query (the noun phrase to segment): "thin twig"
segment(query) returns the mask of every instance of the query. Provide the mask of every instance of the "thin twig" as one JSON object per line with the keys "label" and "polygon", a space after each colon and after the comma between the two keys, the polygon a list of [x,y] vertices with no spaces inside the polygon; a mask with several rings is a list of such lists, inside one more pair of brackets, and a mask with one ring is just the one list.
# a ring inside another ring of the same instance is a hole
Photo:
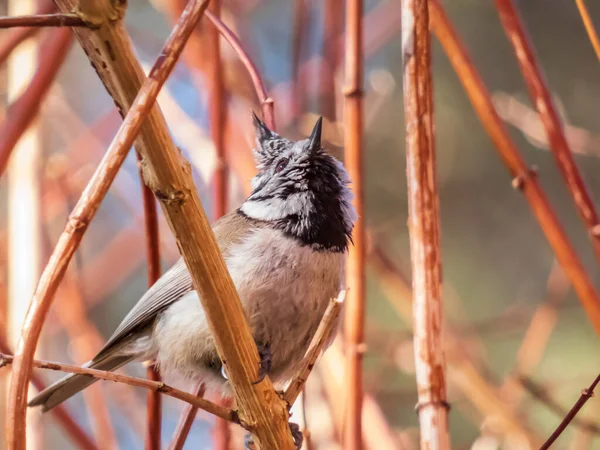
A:
{"label": "thin twig", "polygon": [[358,218],[353,231],[353,243],[348,254],[346,270],[347,285],[350,289],[345,312],[345,344],[347,377],[346,386],[347,401],[343,445],[350,450],[358,450],[362,448],[362,407],[363,395],[362,362],[365,349],[364,336],[365,302],[365,234],[364,211],[363,158],[363,0],[347,0],[346,5],[346,39],[344,105],[344,128],[345,162],[353,186],[354,198],[353,202],[357,212]]}
{"label": "thin twig", "polygon": [[338,318],[346,296],[346,291],[342,290],[336,299],[331,300],[325,312],[308,350],[295,376],[290,383],[285,391],[284,398],[287,403],[290,407],[294,404],[297,398],[300,394],[318,358],[321,354],[328,343],[331,342],[335,328],[338,323]]}
{"label": "thin twig", "polygon": [[[179,419],[173,438],[167,450],[182,450],[186,441],[199,408],[189,403],[182,412]],[[199,398],[203,397],[205,390],[203,383],[199,383],[194,390],[195,396]]]}
{"label": "thin twig", "polygon": [[580,215],[586,227],[593,246],[596,258],[600,264],[600,224],[593,200],[578,169],[568,142],[558,113],[553,102],[541,70],[536,60],[533,47],[528,37],[514,4],[513,0],[495,0],[503,27],[512,45],[528,89],[532,102],[536,107],[546,130],[550,146],[559,170],[565,181]]}
{"label": "thin twig", "polygon": [[409,230],[413,279],[413,307],[415,368],[417,381],[418,401],[417,409],[420,423],[421,448],[450,449],[450,438],[448,428],[448,410],[442,328],[443,330],[443,302],[441,288],[441,254],[439,230],[439,201],[436,178],[436,162],[433,129],[433,91],[431,71],[431,51],[428,4],[428,0],[404,0],[402,4],[402,38],[404,73],[404,104],[406,127],[406,146],[409,210]]}
{"label": "thin twig", "polygon": [[589,399],[594,396],[594,390],[600,381],[600,374],[596,378],[588,388],[583,390],[580,397],[575,404],[564,418],[556,429],[544,444],[540,448],[540,450],[547,450],[558,438],[574,418]]}
{"label": "thin twig", "polygon": [[[216,416],[235,423],[240,423],[236,411],[222,407],[205,399],[192,394],[167,385],[163,383],[116,373],[61,363],[41,360],[33,360],[33,366],[37,368],[63,372],[68,373],[86,375],[95,378],[142,388],[158,392],[183,401]],[[14,363],[15,357],[0,353],[0,367]]]}
{"label": "thin twig", "polygon": [[492,103],[489,93],[463,45],[439,2],[432,0],[429,2],[432,31],[436,34],[465,89],[479,117],[513,179],[513,186],[523,193],[547,238],[560,264],[573,286],[596,332],[600,333],[600,299],[596,290],[588,276],[569,239],[565,233],[538,182],[535,171],[528,168]]}
{"label": "thin twig", "polygon": [[[99,450],[98,446],[97,446],[85,430],[78,424],[64,407],[63,405],[59,405],[50,411],[50,413],[64,430],[66,435],[80,448],[83,450]],[[32,374],[31,378],[31,382],[37,391],[42,391],[47,387],[43,380],[35,374]],[[11,352],[7,344],[0,338],[0,354],[10,354]],[[0,369],[3,364],[0,362]]]}
{"label": "thin twig", "polygon": [[274,103],[272,98],[268,97],[264,85],[256,67],[249,55],[245,51],[238,37],[216,16],[207,10],[206,15],[219,32],[231,46],[245,66],[252,80],[261,105],[264,120],[266,124],[271,130],[275,130],[276,126],[274,112]]}
{"label": "thin twig", "polygon": [[4,173],[13,148],[36,116],[45,96],[48,92],[70,48],[72,41],[72,32],[68,29],[59,29],[51,32],[46,38],[42,47],[43,51],[40,53],[39,64],[35,74],[27,88],[19,98],[10,105],[0,129],[0,177]]}
{"label": "thin twig", "polygon": [[191,30],[207,6],[207,2],[196,1],[174,29],[166,43],[161,56],[154,65],[148,78],[141,88],[132,107],[108,150],[70,216],[66,228],[61,236],[43,273],[28,310],[15,356],[9,392],[6,433],[7,437],[7,447],[11,450],[24,450],[26,446],[26,405],[28,382],[32,368],[33,359],[42,327],[57,288],[76,249],[123,162],[139,131],[143,121],[149,113],[163,84],[173,68]]}
{"label": "thin twig", "polygon": [[89,25],[84,20],[75,14],[35,14],[37,15],[32,15],[8,17],[0,17],[0,29],[19,27],[85,27]]}
{"label": "thin twig", "polygon": [[600,41],[596,32],[595,28],[584,0],[575,0],[578,10],[580,14],[590,41],[597,57],[600,62]]}

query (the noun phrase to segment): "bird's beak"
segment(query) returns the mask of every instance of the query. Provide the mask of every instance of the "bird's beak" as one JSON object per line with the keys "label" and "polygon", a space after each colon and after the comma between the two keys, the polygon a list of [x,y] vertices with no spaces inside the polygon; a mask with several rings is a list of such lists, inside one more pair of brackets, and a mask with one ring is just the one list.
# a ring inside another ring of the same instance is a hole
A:
{"label": "bird's beak", "polygon": [[311,152],[318,151],[321,147],[321,142],[322,120],[321,116],[317,121],[309,138],[307,149]]}

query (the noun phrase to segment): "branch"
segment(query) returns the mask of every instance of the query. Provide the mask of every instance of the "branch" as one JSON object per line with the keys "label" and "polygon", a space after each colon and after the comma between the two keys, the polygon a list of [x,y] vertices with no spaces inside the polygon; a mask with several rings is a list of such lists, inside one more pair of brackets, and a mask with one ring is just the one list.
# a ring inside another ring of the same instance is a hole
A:
{"label": "branch", "polygon": [[245,51],[238,37],[216,16],[207,10],[206,15],[219,32],[231,46],[245,66],[252,80],[262,108],[263,113],[263,117],[267,126],[272,130],[276,129],[274,110],[274,102],[272,98],[268,97],[264,85],[256,67],[249,55]]}
{"label": "branch", "polygon": [[345,345],[347,380],[346,378],[347,400],[343,440],[344,448],[351,450],[358,450],[362,448],[362,409],[363,395],[362,362],[365,349],[364,336],[365,304],[365,239],[363,169],[363,71],[364,64],[363,49],[363,0],[347,0],[346,5],[346,38],[344,102],[344,122],[345,164],[352,183],[355,196],[353,202],[358,218],[353,231],[354,246],[349,249],[346,268],[346,284],[350,288],[345,315]]}
{"label": "branch", "polygon": [[346,295],[346,291],[342,290],[336,299],[331,300],[325,312],[308,350],[300,366],[296,375],[289,384],[284,394],[284,399],[290,407],[294,404],[297,398],[302,391],[305,384],[318,358],[324,350],[327,343],[331,342]]}
{"label": "branch", "polygon": [[513,179],[513,186],[523,193],[547,238],[561,266],[567,275],[596,331],[600,334],[600,300],[597,293],[573,247],[558,220],[538,182],[535,172],[528,168],[494,107],[489,94],[480,76],[476,70],[464,46],[449,21],[441,5],[436,0],[430,0],[431,30],[436,34],[465,89],[474,108]]}
{"label": "branch", "polygon": [[[40,360],[33,360],[33,367],[68,373],[86,375],[95,378],[142,388],[161,393],[188,403],[211,414],[226,420],[243,425],[237,415],[236,411],[222,407],[205,399],[192,394],[167,385],[162,382],[158,382],[100,370],[66,364]],[[13,364],[15,357],[0,353],[0,368],[6,365]]]}
{"label": "branch", "polygon": [[594,396],[594,390],[600,381],[600,374],[596,378],[588,388],[583,390],[580,397],[575,404],[564,418],[556,429],[544,444],[540,448],[540,450],[547,450],[556,440],[562,433],[589,399]]}
{"label": "branch", "polygon": [[[148,78],[135,98],[135,105],[125,119],[116,136],[73,211],[43,273],[28,310],[15,356],[9,392],[7,415],[7,447],[11,450],[24,450],[26,446],[26,403],[29,378],[31,374],[34,355],[43,324],[58,286],[74,253],[131,146],[146,116],[150,117],[144,128],[148,141],[153,143],[157,150],[163,152],[169,141],[165,123],[158,109],[151,111],[159,91],[173,68],[187,38],[206,6],[206,2],[197,1],[187,10],[167,41],[161,56],[154,65]],[[136,80],[131,73],[137,74],[137,88],[141,83],[143,74],[134,56],[129,42],[122,31],[119,39],[108,40],[104,33],[111,35],[112,28],[99,30],[96,36],[92,30],[80,28],[78,38],[95,49],[90,53],[100,57],[102,52],[96,50],[94,39],[100,37],[102,49],[109,47],[112,52],[119,50],[125,55],[117,59],[108,58],[112,65],[106,64],[97,68],[99,73],[114,70],[112,63],[128,66],[129,81],[135,84],[128,94],[137,93]],[[123,31],[120,22],[117,30]],[[163,139],[159,139],[161,129]]]}
{"label": "branch", "polygon": [[512,0],[495,0],[496,7],[506,34],[512,45],[530,94],[531,100],[536,107],[546,130],[551,150],[555,158],[556,164],[565,181],[580,215],[586,227],[593,246],[596,258],[600,264],[600,224],[593,200],[576,165],[558,113],[555,107],[540,68],[536,60],[533,48]]}
{"label": "branch", "polygon": [[28,128],[39,111],[40,106],[49,90],[70,48],[72,41],[72,32],[68,29],[53,30],[45,39],[40,56],[39,64],[34,76],[24,92],[10,105],[0,128],[0,177],[4,173],[13,149],[23,134]]}
{"label": "branch", "polygon": [[[167,450],[182,450],[196,416],[198,409],[195,405],[189,404],[182,412],[172,440]],[[195,393],[196,397],[203,397],[205,390],[204,386],[201,382],[195,389]]]}
{"label": "branch", "polygon": [[406,127],[406,146],[409,210],[409,231],[413,279],[415,369],[417,381],[418,399],[417,411],[419,415],[421,439],[421,448],[450,449],[450,439],[448,427],[448,414],[449,406],[447,402],[445,365],[442,339],[443,319],[443,302],[441,288],[441,255],[439,229],[439,201],[436,179],[436,168],[433,126],[433,91],[431,71],[431,52],[428,0],[404,0],[402,4],[402,38],[404,73],[404,104]]}
{"label": "branch", "polygon": [[75,14],[35,14],[37,15],[32,15],[8,17],[0,17],[0,29],[19,27],[85,27],[90,26],[81,18]]}
{"label": "branch", "polygon": [[580,14],[590,41],[597,57],[600,61],[600,41],[596,32],[594,25],[584,1],[585,0],[575,0],[578,10]]}

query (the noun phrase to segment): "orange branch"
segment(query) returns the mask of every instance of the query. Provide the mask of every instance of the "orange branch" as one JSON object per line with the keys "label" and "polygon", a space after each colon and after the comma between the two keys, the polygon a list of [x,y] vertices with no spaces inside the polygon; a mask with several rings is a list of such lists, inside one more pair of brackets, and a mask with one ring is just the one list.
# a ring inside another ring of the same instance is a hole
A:
{"label": "orange branch", "polygon": [[593,23],[586,6],[584,0],[575,0],[578,10],[580,14],[590,41],[599,61],[600,59],[600,41],[597,34]]}
{"label": "orange branch", "polygon": [[347,285],[349,289],[345,317],[345,342],[347,381],[346,387],[348,402],[347,400],[343,445],[350,450],[358,450],[362,448],[362,407],[363,395],[362,361],[365,348],[364,337],[365,303],[365,235],[363,185],[363,15],[363,0],[347,0],[346,5],[346,41],[344,121],[345,163],[351,180],[355,197],[354,203],[358,216],[353,232],[354,246],[350,246],[346,269]]}
{"label": "orange branch", "polygon": [[570,241],[565,233],[539,184],[535,173],[527,167],[493,105],[488,91],[476,70],[464,46],[449,21],[441,5],[436,1],[430,1],[430,16],[432,31],[436,34],[465,89],[479,117],[513,179],[513,186],[518,189],[525,195],[561,266],[567,275],[596,331],[600,334],[600,299],[594,286],[588,276]]}
{"label": "orange branch", "polygon": [[548,136],[549,144],[559,170],[572,196],[578,211],[586,227],[593,246],[596,258],[600,264],[600,224],[593,200],[577,167],[570,147],[566,138],[561,120],[553,102],[541,70],[536,60],[533,48],[512,0],[495,0],[503,27],[512,45],[530,94],[531,100],[537,109]]}
{"label": "orange branch", "polygon": [[[168,448],[168,450],[182,450],[189,434],[192,425],[198,410],[196,406],[189,403],[182,412],[174,434],[173,439]],[[203,397],[205,389],[203,384],[199,384],[194,391],[196,397]]]}

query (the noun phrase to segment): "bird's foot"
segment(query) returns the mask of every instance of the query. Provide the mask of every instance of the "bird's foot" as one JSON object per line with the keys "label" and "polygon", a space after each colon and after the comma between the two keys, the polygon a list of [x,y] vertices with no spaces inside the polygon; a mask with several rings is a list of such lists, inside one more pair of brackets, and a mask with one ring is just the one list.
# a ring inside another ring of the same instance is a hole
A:
{"label": "bird's foot", "polygon": [[269,344],[261,344],[257,346],[260,358],[259,368],[258,375],[258,380],[252,384],[257,384],[263,381],[265,377],[270,371],[272,367],[272,357]]}
{"label": "bird's foot", "polygon": [[[294,440],[296,450],[300,450],[302,446],[303,442],[303,435],[298,424],[293,423],[289,423],[291,433]],[[252,436],[249,432],[244,439],[244,446],[246,450],[254,450],[254,444]]]}

